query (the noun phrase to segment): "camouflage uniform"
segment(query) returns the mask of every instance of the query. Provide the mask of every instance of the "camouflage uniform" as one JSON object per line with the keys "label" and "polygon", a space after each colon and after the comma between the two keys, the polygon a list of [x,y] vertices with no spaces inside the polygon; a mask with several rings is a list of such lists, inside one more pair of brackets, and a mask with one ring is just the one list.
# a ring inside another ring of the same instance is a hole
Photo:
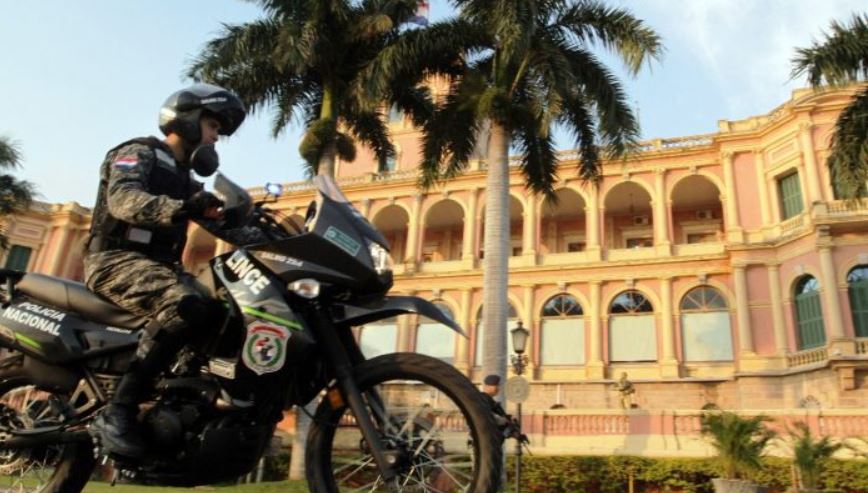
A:
{"label": "camouflage uniform", "polygon": [[[88,288],[138,316],[152,318],[162,331],[173,332],[181,330],[187,325],[178,311],[179,302],[186,297],[202,297],[190,281],[192,277],[182,271],[180,259],[186,240],[187,218],[178,219],[185,199],[203,189],[202,184],[193,179],[189,169],[178,166],[168,149],[154,139],[147,145],[139,141],[120,145],[108,153],[101,167],[101,179],[89,242],[91,252],[84,259],[85,281]],[[265,239],[260,232],[252,228],[221,230],[218,223],[213,221],[198,221],[201,225],[219,237],[236,244],[251,244]],[[128,230],[127,240],[116,248],[94,246],[95,241],[107,229],[104,225],[117,223]],[[163,182],[176,180],[168,186],[168,195],[154,190],[154,178]],[[141,242],[149,238],[151,244]]]}

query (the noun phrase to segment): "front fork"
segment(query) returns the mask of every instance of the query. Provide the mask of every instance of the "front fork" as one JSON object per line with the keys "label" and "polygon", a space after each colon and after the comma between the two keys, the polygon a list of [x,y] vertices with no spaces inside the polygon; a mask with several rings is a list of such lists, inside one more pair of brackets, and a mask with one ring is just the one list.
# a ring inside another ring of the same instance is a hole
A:
{"label": "front fork", "polygon": [[[347,349],[338,334],[338,329],[325,311],[320,308],[313,311],[316,326],[321,346],[334,370],[338,388],[355,417],[363,437],[377,465],[384,482],[389,483],[396,475],[393,462],[389,461],[381,444],[381,438],[375,426],[362,395],[353,377],[353,363]],[[376,393],[368,398],[374,400],[371,405],[382,408],[382,403]],[[387,425],[380,422],[381,426]]]}

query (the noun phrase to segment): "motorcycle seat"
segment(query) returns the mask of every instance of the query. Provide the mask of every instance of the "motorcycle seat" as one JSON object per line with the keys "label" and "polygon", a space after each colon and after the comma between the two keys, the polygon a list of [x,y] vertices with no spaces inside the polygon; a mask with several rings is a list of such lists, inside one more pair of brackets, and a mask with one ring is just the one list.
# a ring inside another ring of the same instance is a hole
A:
{"label": "motorcycle seat", "polygon": [[26,273],[16,285],[17,290],[37,300],[42,301],[55,307],[76,312],[86,319],[118,328],[135,329],[142,327],[147,319],[139,317],[106,299],[92,292],[82,283],[35,273]]}

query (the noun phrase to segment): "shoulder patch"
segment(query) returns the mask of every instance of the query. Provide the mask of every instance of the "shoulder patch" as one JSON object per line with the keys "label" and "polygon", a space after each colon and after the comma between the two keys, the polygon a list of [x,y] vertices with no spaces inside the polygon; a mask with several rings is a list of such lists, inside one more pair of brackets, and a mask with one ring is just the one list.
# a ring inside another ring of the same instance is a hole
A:
{"label": "shoulder patch", "polygon": [[162,149],[156,148],[154,151],[157,159],[162,163],[173,168],[176,167],[175,159]]}
{"label": "shoulder patch", "polygon": [[120,155],[114,159],[113,163],[113,167],[117,169],[126,170],[132,169],[138,165],[139,159],[137,155],[127,154],[123,154],[125,155]]}

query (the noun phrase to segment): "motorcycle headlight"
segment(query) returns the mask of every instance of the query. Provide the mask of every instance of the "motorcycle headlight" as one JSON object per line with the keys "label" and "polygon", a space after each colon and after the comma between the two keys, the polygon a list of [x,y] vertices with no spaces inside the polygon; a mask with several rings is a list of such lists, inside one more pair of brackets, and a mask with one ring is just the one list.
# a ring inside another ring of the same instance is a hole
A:
{"label": "motorcycle headlight", "polygon": [[392,259],[388,251],[380,244],[373,242],[369,242],[368,244],[370,256],[371,256],[375,270],[379,276],[390,272],[393,270],[393,264]]}

